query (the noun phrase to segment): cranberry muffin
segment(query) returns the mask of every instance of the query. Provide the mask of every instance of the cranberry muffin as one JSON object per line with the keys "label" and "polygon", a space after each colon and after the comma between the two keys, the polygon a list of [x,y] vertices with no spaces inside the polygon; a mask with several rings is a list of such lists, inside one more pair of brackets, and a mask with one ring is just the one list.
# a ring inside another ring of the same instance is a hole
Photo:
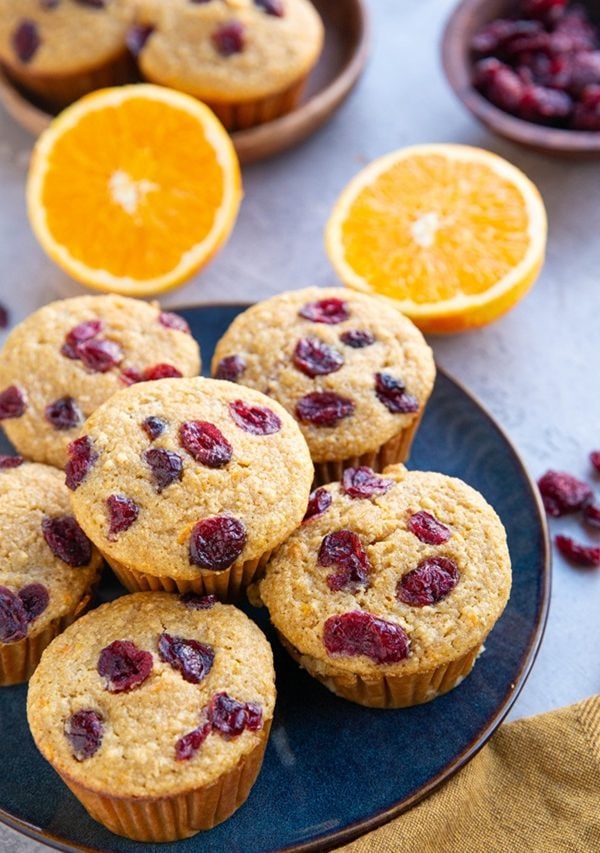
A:
{"label": "cranberry muffin", "polygon": [[0,686],[27,681],[38,663],[43,651],[53,638],[74,621],[87,607],[98,579],[102,561],[99,554],[79,527],[71,513],[69,495],[60,472],[48,466],[36,464],[24,464],[22,458],[0,456],[0,526],[2,530],[0,541]]}
{"label": "cranberry muffin", "polygon": [[133,80],[135,67],[126,45],[128,22],[120,0],[2,0],[2,12],[0,16],[0,61],[11,78],[31,94],[38,97],[46,107],[55,110],[60,109],[92,90]]}
{"label": "cranberry muffin", "polygon": [[308,498],[313,471],[307,446],[294,420],[274,401],[253,390],[210,379],[173,379],[138,385],[114,395],[89,418],[84,433],[70,448],[71,458],[66,471],[76,518],[128,589],[213,593],[224,599],[236,596],[254,577],[273,550],[301,523]]}
{"label": "cranberry muffin", "polygon": [[162,311],[158,305],[113,295],[76,297],[49,304],[29,316],[10,333],[0,354],[0,420],[7,435],[18,451],[31,460],[65,467],[67,446],[78,434],[87,417],[115,392],[135,382],[186,375],[195,376],[201,367],[199,349],[184,320],[176,315]]}
{"label": "cranberry muffin", "polygon": [[137,53],[141,72],[148,81],[180,90],[197,97],[211,107],[227,129],[234,130],[247,128],[273,119],[293,109],[299,101],[305,83],[321,52],[325,31],[319,16],[309,0],[205,0],[201,3],[191,3],[187,0],[129,0],[138,23],[130,35],[130,43]]}
{"label": "cranberry muffin", "polygon": [[308,444],[315,467],[317,484],[339,479],[345,468],[363,465],[379,470],[389,464],[405,461],[434,383],[435,369],[432,353],[419,330],[406,318],[379,298],[337,288],[309,288],[278,295],[253,306],[235,319],[217,346],[212,364],[212,375],[256,388],[278,400],[297,420]]}
{"label": "cranberry muffin", "polygon": [[486,638],[503,611],[510,593],[511,569],[504,528],[497,515],[480,494],[460,480],[435,473],[409,471],[397,464],[378,475],[365,467],[345,470],[342,482],[319,488],[311,497],[304,523],[270,560],[258,591],[287,650],[308,672],[335,693],[354,702],[374,707],[403,707],[426,702],[452,689],[470,672]]}
{"label": "cranberry muffin", "polygon": [[113,832],[139,841],[162,842],[186,838],[225,820],[245,801],[260,770],[276,702],[272,650],[258,627],[236,608],[218,603],[211,597],[188,596],[181,598],[164,593],[139,593],[108,603],[82,618],[49,646],[30,684],[27,707],[29,725],[37,747],[92,816]]}

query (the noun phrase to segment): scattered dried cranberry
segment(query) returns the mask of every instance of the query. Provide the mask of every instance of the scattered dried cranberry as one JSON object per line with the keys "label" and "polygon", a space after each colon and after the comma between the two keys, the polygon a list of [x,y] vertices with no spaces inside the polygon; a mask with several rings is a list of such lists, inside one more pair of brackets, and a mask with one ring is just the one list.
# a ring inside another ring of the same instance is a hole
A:
{"label": "scattered dried cranberry", "polygon": [[214,47],[221,56],[227,57],[243,51],[245,44],[245,27],[241,22],[233,20],[222,25],[212,34],[211,39]]}
{"label": "scattered dried cranberry", "polygon": [[408,523],[409,530],[421,541],[427,544],[438,545],[443,543],[449,540],[452,534],[450,529],[439,521],[431,514],[425,511],[420,511],[410,516]]}
{"label": "scattered dried cranberry", "polygon": [[251,405],[242,400],[236,400],[229,404],[229,412],[236,425],[246,432],[255,435],[268,435],[276,433],[281,430],[282,424],[278,415],[269,408],[260,406]]}
{"label": "scattered dried cranberry", "polygon": [[18,641],[22,639],[26,636],[28,623],[27,615],[22,601],[16,594],[6,587],[0,585],[0,642],[8,643]]}
{"label": "scattered dried cranberry", "polygon": [[283,17],[285,13],[282,0],[254,0],[255,5],[264,10],[267,14],[279,17]]}
{"label": "scattered dried cranberry", "polygon": [[595,469],[600,473],[600,451],[592,451],[589,456],[591,462]]}
{"label": "scattered dried cranberry", "polygon": [[230,516],[216,516],[201,520],[194,526],[190,539],[190,563],[208,569],[219,571],[229,568],[238,558],[244,549],[247,537],[245,525],[238,519]]}
{"label": "scattered dried cranberry", "polygon": [[47,589],[42,583],[34,583],[24,586],[18,593],[24,608],[27,622],[30,623],[39,617],[46,609],[49,603],[49,594]]}
{"label": "scattered dried cranberry", "polygon": [[177,314],[170,312],[161,312],[158,318],[160,323],[167,328],[189,334],[191,334],[189,325],[184,318]]}
{"label": "scattered dried cranberry", "polygon": [[182,374],[180,370],[174,366],[166,363],[162,363],[146,368],[143,373],[143,381],[151,381],[168,378],[181,378]]}
{"label": "scattered dried cranberry", "polygon": [[585,523],[591,526],[600,528],[600,506],[590,503],[583,507],[583,518]]}
{"label": "scattered dried cranberry", "polygon": [[159,494],[170,485],[174,482],[182,480],[183,472],[183,461],[181,456],[175,452],[160,448],[153,448],[145,452],[144,457],[144,461],[150,466],[155,484],[157,493]]}
{"label": "scattered dried cranberry", "polygon": [[212,726],[210,722],[203,723],[203,725],[180,738],[176,743],[175,750],[175,756],[176,760],[181,761],[190,760],[197,752],[212,730]]}
{"label": "scattered dried cranberry", "polygon": [[129,367],[122,370],[119,378],[125,385],[130,386],[130,385],[145,381],[144,378],[143,372],[137,368],[133,367]]}
{"label": "scattered dried cranberry", "polygon": [[570,115],[573,105],[572,98],[566,93],[546,87],[530,85],[524,87],[519,106],[519,116],[524,119],[540,123],[565,118]]}
{"label": "scattered dried cranberry", "polygon": [[86,565],[90,562],[92,555],[92,544],[73,516],[65,515],[51,518],[46,516],[42,521],[41,528],[45,541],[55,556],[72,567],[78,567]]}
{"label": "scattered dried cranberry", "polygon": [[355,329],[344,332],[340,337],[341,341],[348,346],[355,349],[359,349],[367,347],[375,343],[375,337],[369,331]]}
{"label": "scattered dried cranberry", "polygon": [[186,639],[163,632],[159,637],[158,646],[159,656],[161,660],[180,672],[184,680],[190,683],[198,684],[206,678],[213,666],[215,655],[214,649],[210,645],[204,644],[194,639]]}
{"label": "scattered dried cranberry", "polygon": [[202,610],[211,609],[217,602],[216,596],[210,594],[208,595],[202,595],[192,592],[187,592],[180,596],[180,601],[187,609],[198,610]]}
{"label": "scattered dried cranberry", "polygon": [[126,43],[129,50],[135,57],[137,57],[156,28],[151,25],[136,24],[130,27],[126,34]]}
{"label": "scattered dried cranberry", "polygon": [[476,32],[471,41],[471,47],[475,52],[483,55],[497,52],[506,49],[510,49],[511,42],[519,38],[537,35],[544,31],[541,23],[536,21],[501,19],[496,19]]}
{"label": "scattered dried cranberry", "polygon": [[460,577],[459,571],[455,562],[447,557],[427,557],[417,567],[403,576],[398,583],[396,591],[397,598],[402,602],[409,605],[420,607],[434,604],[445,598],[455,587]]}
{"label": "scattered dried cranberry", "polygon": [[23,63],[29,63],[40,47],[41,41],[37,25],[34,21],[27,19],[23,19],[19,24],[12,34],[12,46],[19,60]]}
{"label": "scattered dried cranberry", "polygon": [[49,404],[45,410],[45,419],[57,430],[64,431],[72,429],[80,425],[84,420],[84,416],[76,401],[71,396],[65,396]]}
{"label": "scattered dried cranberry", "polygon": [[0,393],[0,420],[19,418],[24,414],[27,408],[27,403],[25,395],[20,389],[13,385],[8,387]]}
{"label": "scattered dried cranberry", "polygon": [[542,498],[544,506],[548,514],[554,517],[558,517],[568,513],[576,512],[592,499],[593,492],[589,485],[566,473],[549,470],[538,481],[538,485]]}
{"label": "scattered dried cranberry", "polygon": [[198,462],[210,468],[221,468],[227,465],[232,457],[233,450],[231,444],[214,424],[204,421],[191,421],[181,424],[179,431],[180,443],[189,454]]}
{"label": "scattered dried cranberry", "polygon": [[116,640],[102,650],[99,657],[97,668],[99,675],[106,680],[105,687],[111,693],[127,692],[139,686],[148,678],[153,668],[153,659],[151,654],[147,651],[139,649],[133,642],[126,640]]}
{"label": "scattered dried cranberry", "polygon": [[555,545],[563,556],[571,561],[580,565],[593,567],[600,566],[600,546],[586,546],[576,542],[572,538],[562,535],[557,535],[555,538]]}
{"label": "scattered dried cranberry", "polygon": [[354,499],[369,498],[385,494],[394,485],[394,481],[380,477],[371,469],[365,466],[354,468],[349,468],[344,471],[343,475],[341,488],[343,493]]}
{"label": "scattered dried cranberry", "polygon": [[239,354],[233,355],[224,357],[218,364],[216,372],[216,378],[233,382],[237,382],[246,370],[246,362]]}
{"label": "scattered dried cranberry", "polygon": [[352,591],[368,586],[371,564],[358,535],[348,530],[340,530],[327,534],[322,541],[317,560],[318,565],[325,567],[335,567],[338,571],[331,574],[327,577],[327,585],[333,591],[347,590]]}
{"label": "scattered dried cranberry", "polygon": [[83,709],[74,713],[65,721],[64,730],[65,735],[71,745],[75,759],[81,761],[91,758],[98,750],[102,742],[104,732],[103,717],[97,711],[90,709]]}
{"label": "scattered dried cranberry", "polygon": [[340,396],[333,392],[323,391],[316,391],[306,395],[299,400],[295,410],[297,418],[301,421],[311,423],[316,426],[335,426],[343,419],[352,415],[355,409],[355,404],[350,400]]}
{"label": "scattered dried cranberry", "polygon": [[325,375],[338,371],[344,365],[344,357],[336,350],[318,338],[308,337],[299,340],[295,348],[292,358],[293,362],[298,369],[310,377]]}
{"label": "scattered dried cranberry", "polygon": [[305,523],[313,518],[322,515],[331,506],[332,498],[331,494],[324,488],[318,488],[310,494],[308,504],[307,510],[302,523]]}
{"label": "scattered dried cranberry", "polygon": [[66,482],[67,487],[72,490],[76,490],[85,479],[89,471],[98,459],[98,455],[93,448],[92,439],[88,436],[82,436],[69,444],[67,448],[69,456],[69,460],[65,466]]}
{"label": "scattered dried cranberry", "polygon": [[9,324],[9,314],[8,310],[4,304],[0,303],[0,330],[3,330],[7,328]]}
{"label": "scattered dried cranberry", "polygon": [[116,542],[117,534],[127,531],[137,519],[140,511],[139,506],[131,499],[119,494],[113,494],[108,497],[106,502],[109,518],[109,526],[108,539]]}
{"label": "scattered dried cranberry", "polygon": [[416,398],[407,392],[404,383],[388,373],[380,372],[375,375],[375,394],[391,413],[413,413],[419,411],[419,404]]}
{"label": "scattered dried cranberry", "polygon": [[150,440],[153,441],[164,433],[168,425],[165,420],[157,416],[149,416],[141,424],[142,428]]}
{"label": "scattered dried cranberry", "polygon": [[377,664],[397,663],[409,656],[410,642],[408,636],[400,625],[379,618],[369,613],[361,611],[354,611],[330,617],[325,621],[323,636],[324,644],[329,654],[349,656],[365,655]]}
{"label": "scattered dried cranberry", "polygon": [[87,368],[93,372],[106,373],[119,364],[123,358],[123,353],[121,347],[114,341],[106,339],[94,339],[84,341],[78,344],[76,349],[78,357]]}
{"label": "scattered dried cranberry", "polygon": [[351,316],[346,302],[338,298],[328,298],[305,304],[298,313],[303,318],[313,322],[334,325],[344,322]]}
{"label": "scattered dried cranberry", "polygon": [[0,454],[0,469],[13,469],[18,467],[23,464],[24,460],[23,456],[11,456]]}
{"label": "scattered dried cranberry", "polygon": [[83,322],[72,328],[65,337],[65,343],[71,347],[76,347],[78,344],[95,338],[103,331],[104,325],[102,320],[96,319]]}
{"label": "scattered dried cranberry", "polygon": [[231,697],[225,691],[213,695],[208,707],[208,717],[213,729],[217,731],[224,737],[228,739],[241,735],[246,728],[254,732],[259,729],[262,723],[262,709],[255,703],[242,703]]}

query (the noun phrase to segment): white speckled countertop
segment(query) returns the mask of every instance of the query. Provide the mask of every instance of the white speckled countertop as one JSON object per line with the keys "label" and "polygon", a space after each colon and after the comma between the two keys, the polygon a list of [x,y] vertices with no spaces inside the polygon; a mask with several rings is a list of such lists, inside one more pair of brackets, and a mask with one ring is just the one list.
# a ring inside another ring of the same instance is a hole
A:
{"label": "white speckled countertop", "polygon": [[[421,0],[417,3],[371,0],[374,31],[373,57],[359,87],[327,127],[302,146],[279,158],[247,168],[244,174],[246,196],[234,235],[215,262],[200,276],[165,300],[166,305],[259,299],[282,290],[313,284],[331,284],[336,282],[322,248],[322,230],[332,204],[343,185],[366,161],[407,144],[438,141],[467,143],[491,149],[520,166],[538,185],[547,204],[550,226],[547,263],[535,288],[511,314],[486,329],[444,339],[430,339],[438,362],[472,390],[508,432],[535,478],[552,466],[584,477],[589,475],[588,451],[600,448],[600,381],[599,377],[600,301],[600,162],[574,162],[543,157],[504,142],[483,130],[455,99],[444,80],[438,57],[439,34],[454,0]],[[600,571],[577,571],[555,557],[551,611],[544,641],[533,671],[511,713],[511,719],[537,713],[577,701],[600,690]],[[10,306],[13,322],[50,300],[83,292],[46,258],[32,236],[25,213],[24,186],[31,139],[0,110],[0,300]],[[31,853],[48,849],[0,826],[0,853]],[[555,529],[568,530],[576,522],[565,522]]]}

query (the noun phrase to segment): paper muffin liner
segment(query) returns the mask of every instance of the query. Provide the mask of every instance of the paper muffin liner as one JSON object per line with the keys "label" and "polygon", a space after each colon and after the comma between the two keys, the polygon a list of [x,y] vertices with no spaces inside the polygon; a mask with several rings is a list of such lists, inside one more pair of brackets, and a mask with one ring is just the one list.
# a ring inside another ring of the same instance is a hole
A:
{"label": "paper muffin liner", "polygon": [[339,672],[339,674],[324,673],[322,663],[317,659],[302,654],[278,631],[281,642],[293,659],[310,674],[336,695],[358,704],[370,707],[383,708],[402,708],[424,703],[432,700],[456,687],[471,671],[482,647],[480,642],[462,656],[443,664],[431,670],[407,675],[388,675],[374,671],[372,676],[367,677],[347,672]]}
{"label": "paper muffin liner", "polygon": [[82,804],[93,819],[101,823],[113,833],[138,841],[156,843],[185,839],[200,831],[208,830],[230,817],[245,801],[260,772],[271,724],[270,720],[265,722],[259,742],[249,754],[242,757],[235,767],[223,774],[213,783],[170,796],[156,797],[121,797],[91,790],[58,771],[65,783]]}
{"label": "paper muffin liner", "polygon": [[258,578],[273,553],[271,549],[258,558],[235,564],[228,569],[221,571],[215,571],[198,569],[198,576],[192,579],[181,579],[164,576],[157,576],[126,566],[107,554],[103,555],[119,580],[130,592],[145,591],[163,591],[182,594],[190,592],[202,595],[212,594],[222,601],[236,600],[244,589],[254,580]]}

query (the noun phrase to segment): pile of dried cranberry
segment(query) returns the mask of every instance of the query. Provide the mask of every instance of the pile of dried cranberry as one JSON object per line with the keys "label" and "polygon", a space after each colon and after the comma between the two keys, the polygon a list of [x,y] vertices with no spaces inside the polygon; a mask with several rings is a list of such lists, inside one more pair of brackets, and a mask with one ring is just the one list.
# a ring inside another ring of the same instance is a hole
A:
{"label": "pile of dried cranberry", "polygon": [[535,123],[579,130],[600,131],[600,28],[593,23],[586,9],[567,0],[519,0],[514,15],[509,18],[496,19],[478,31],[471,40],[471,48],[476,59],[474,70],[474,84],[485,97],[505,112]]}

